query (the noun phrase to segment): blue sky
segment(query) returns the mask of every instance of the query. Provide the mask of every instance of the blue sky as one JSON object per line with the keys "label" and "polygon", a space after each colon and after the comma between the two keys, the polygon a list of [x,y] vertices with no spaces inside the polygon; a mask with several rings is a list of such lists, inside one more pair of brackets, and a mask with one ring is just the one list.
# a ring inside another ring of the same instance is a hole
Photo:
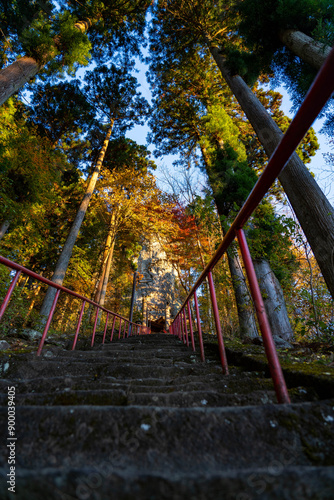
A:
{"label": "blue sky", "polygon": [[[324,119],[317,119],[313,125],[316,132],[320,148],[307,166],[314,174],[317,182],[331,203],[334,204],[334,191],[333,174],[330,173],[330,166],[325,162],[324,154],[330,152],[334,153],[334,149],[329,146],[327,136],[319,132],[323,124]],[[177,176],[178,172],[171,163],[178,157],[170,155],[163,158],[154,158],[158,166],[156,173],[158,180],[158,184],[161,189],[167,189],[166,185],[163,181],[163,176],[162,169],[168,169],[173,176]],[[136,76],[141,86],[141,91],[144,97],[150,102],[151,94],[145,74],[147,67],[141,63],[136,66],[139,71]],[[149,129],[146,125],[141,127],[137,126],[127,133],[127,136],[140,144],[146,144],[146,137]],[[293,118],[294,114],[290,112],[292,104],[286,91],[282,86],[274,89],[283,95],[282,109],[286,115]],[[205,177],[198,176],[198,184],[205,183]],[[149,149],[153,152],[155,146],[149,145]]]}

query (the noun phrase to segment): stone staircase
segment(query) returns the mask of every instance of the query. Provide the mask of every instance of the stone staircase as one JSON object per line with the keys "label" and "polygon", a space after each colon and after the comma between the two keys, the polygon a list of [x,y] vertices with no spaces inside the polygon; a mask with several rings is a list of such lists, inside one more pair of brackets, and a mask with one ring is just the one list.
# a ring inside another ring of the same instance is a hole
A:
{"label": "stone staircase", "polygon": [[215,355],[211,354],[205,363],[179,340],[169,335],[158,334],[132,338],[98,346],[91,350],[68,351],[48,345],[39,359],[33,352],[2,360],[0,386],[2,448],[0,497],[4,499],[14,498],[14,494],[8,491],[7,403],[7,387],[16,386],[15,499],[90,500],[96,499],[157,500],[165,499],[284,500],[334,500],[334,401],[305,401],[308,392],[303,389],[292,405],[276,405],[271,381],[256,372],[248,372],[238,367],[230,367],[230,376],[224,376]]}

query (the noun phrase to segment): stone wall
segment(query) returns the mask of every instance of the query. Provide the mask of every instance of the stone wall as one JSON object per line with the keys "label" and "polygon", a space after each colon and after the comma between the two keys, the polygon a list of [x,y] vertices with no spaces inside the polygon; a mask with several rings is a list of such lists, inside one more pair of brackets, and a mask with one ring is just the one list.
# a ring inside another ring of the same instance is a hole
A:
{"label": "stone wall", "polygon": [[176,273],[166,255],[158,238],[153,237],[149,240],[145,240],[142,245],[142,249],[138,258],[138,272],[143,277],[137,282],[136,293],[135,308],[143,313],[143,321],[146,322],[146,318],[151,321],[163,317],[166,321],[166,329],[167,329],[178,310],[180,303],[175,287],[177,277]]}

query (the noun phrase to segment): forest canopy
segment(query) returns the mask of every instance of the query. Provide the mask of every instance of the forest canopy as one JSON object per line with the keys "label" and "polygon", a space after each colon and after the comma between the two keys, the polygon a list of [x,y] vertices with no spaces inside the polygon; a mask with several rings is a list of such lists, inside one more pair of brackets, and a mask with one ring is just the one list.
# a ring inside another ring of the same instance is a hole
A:
{"label": "forest canopy", "polygon": [[[283,85],[297,110],[334,40],[333,5],[329,0],[236,1],[184,0],[124,0],[104,1],[0,0],[0,254],[123,315],[129,316],[132,281],[142,251],[148,241],[157,239],[174,273],[175,307],[182,303],[214,253],[261,174],[291,120],[283,111],[278,85]],[[308,166],[319,147],[318,138],[311,127],[282,173],[244,227],[271,324],[285,323],[279,334],[287,340],[309,338],[334,339],[334,272],[331,253],[334,246],[334,213],[331,205]],[[213,272],[224,332],[230,336],[258,337],[259,330],[239,249],[234,243]],[[55,290],[21,277],[2,328],[7,332],[43,326],[53,304]],[[59,301],[53,328],[63,333],[78,315],[70,300],[63,295]],[[208,285],[202,284],[199,295],[205,330],[214,330]],[[323,110],[323,131],[330,135],[334,127],[332,99]],[[8,268],[0,265],[0,297],[4,296],[11,278]],[[129,132],[146,126],[147,141],[135,140]],[[145,322],[144,306],[136,305],[135,320]],[[268,284],[261,274],[264,265],[274,284]],[[92,312],[87,312],[87,329],[92,327]],[[147,83],[139,84],[146,69]],[[169,164],[161,181],[164,161]],[[168,155],[177,155],[173,166]]]}

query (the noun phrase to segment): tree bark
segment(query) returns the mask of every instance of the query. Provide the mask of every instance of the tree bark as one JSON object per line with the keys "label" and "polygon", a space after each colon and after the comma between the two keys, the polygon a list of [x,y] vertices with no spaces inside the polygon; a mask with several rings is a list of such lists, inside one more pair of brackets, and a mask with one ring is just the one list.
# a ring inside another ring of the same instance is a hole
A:
{"label": "tree bark", "polygon": [[99,304],[102,308],[104,306],[106,293],[108,284],[111,266],[113,259],[113,254],[114,250],[115,240],[113,240],[109,251],[108,258],[106,263],[101,292],[99,300]]}
{"label": "tree bark", "polygon": [[[243,272],[238,254],[231,249],[229,249],[227,253],[229,267],[232,280],[232,284],[237,308],[239,325],[240,336],[243,337],[247,336],[253,338],[259,336],[258,332],[252,303]],[[210,183],[209,166],[209,158],[206,149],[201,145],[201,150]],[[222,215],[221,209],[215,198],[215,201],[219,215]],[[224,236],[224,231],[222,227],[222,232]]]}
{"label": "tree bark", "polygon": [[266,311],[273,335],[277,335],[283,339],[288,341],[293,339],[294,334],[290,324],[285,303],[283,292],[279,282],[271,269],[269,262],[264,259],[255,259],[253,263],[259,284],[261,290]]}
{"label": "tree bark", "polygon": [[282,30],[279,34],[279,37],[282,42],[289,50],[316,69],[319,70],[323,64],[331,49],[331,47],[317,41],[305,34],[297,30],[290,29],[286,30]]}
{"label": "tree bark", "polygon": [[23,323],[21,328],[25,328],[28,322],[28,320],[29,318],[35,303],[40,290],[42,285],[42,282],[40,282],[33,294],[33,298],[30,304]]}
{"label": "tree bark", "polygon": [[107,264],[108,256],[111,244],[111,236],[109,231],[108,233],[105,248],[104,250],[102,264],[100,272],[100,276],[96,284],[96,291],[94,297],[94,301],[95,303],[99,303],[102,288],[103,284],[106,266]]}
{"label": "tree bark", "polygon": [[[10,97],[22,87],[38,73],[43,68],[44,64],[40,64],[32,57],[25,56],[18,59],[15,62],[4,68],[0,72],[0,106]],[[79,21],[75,23],[75,26],[80,32],[86,32],[91,25],[90,19],[85,21]],[[45,59],[48,59],[47,54]],[[53,58],[51,55],[49,59]]]}
{"label": "tree bark", "polygon": [[249,292],[245,280],[238,254],[231,249],[227,251],[228,262],[231,275],[233,288],[235,296],[238,314],[240,337],[242,338],[247,337],[254,338],[259,336],[256,324],[253,307]]}
{"label": "tree bark", "polygon": [[[53,275],[51,279],[56,284],[62,285],[72,252],[76,240],[91,198],[94,191],[111,135],[113,126],[113,120],[107,132],[107,133],[94,170],[89,183],[85,194],[75,218],[68,236],[59,258]],[[52,287],[49,287],[45,296],[41,310],[40,315],[46,319],[51,309],[53,300],[56,293],[56,289]]]}
{"label": "tree bark", "polygon": [[[334,299],[334,269],[333,262],[334,240],[334,219],[333,208],[310,173],[295,152],[284,169],[278,177],[310,245],[320,268],[328,288]],[[226,68],[224,59],[219,52],[218,48],[209,44],[210,51],[227,83],[237,99],[254,129],[269,158],[279,143],[283,136],[282,132],[263,106],[240,76],[231,76]]]}
{"label": "tree bark", "polygon": [[0,240],[2,239],[8,229],[10,225],[10,221],[9,220],[5,220],[2,224],[0,228]]}
{"label": "tree bark", "polygon": [[34,58],[30,57],[24,56],[0,71],[0,106],[10,97],[35,76],[42,67]]}
{"label": "tree bark", "polygon": [[113,237],[112,240],[109,250],[107,262],[106,263],[102,286],[101,293],[99,300],[99,305],[103,307],[105,302],[105,299],[110,272],[111,266],[113,260],[113,256],[115,243],[115,237]]}

